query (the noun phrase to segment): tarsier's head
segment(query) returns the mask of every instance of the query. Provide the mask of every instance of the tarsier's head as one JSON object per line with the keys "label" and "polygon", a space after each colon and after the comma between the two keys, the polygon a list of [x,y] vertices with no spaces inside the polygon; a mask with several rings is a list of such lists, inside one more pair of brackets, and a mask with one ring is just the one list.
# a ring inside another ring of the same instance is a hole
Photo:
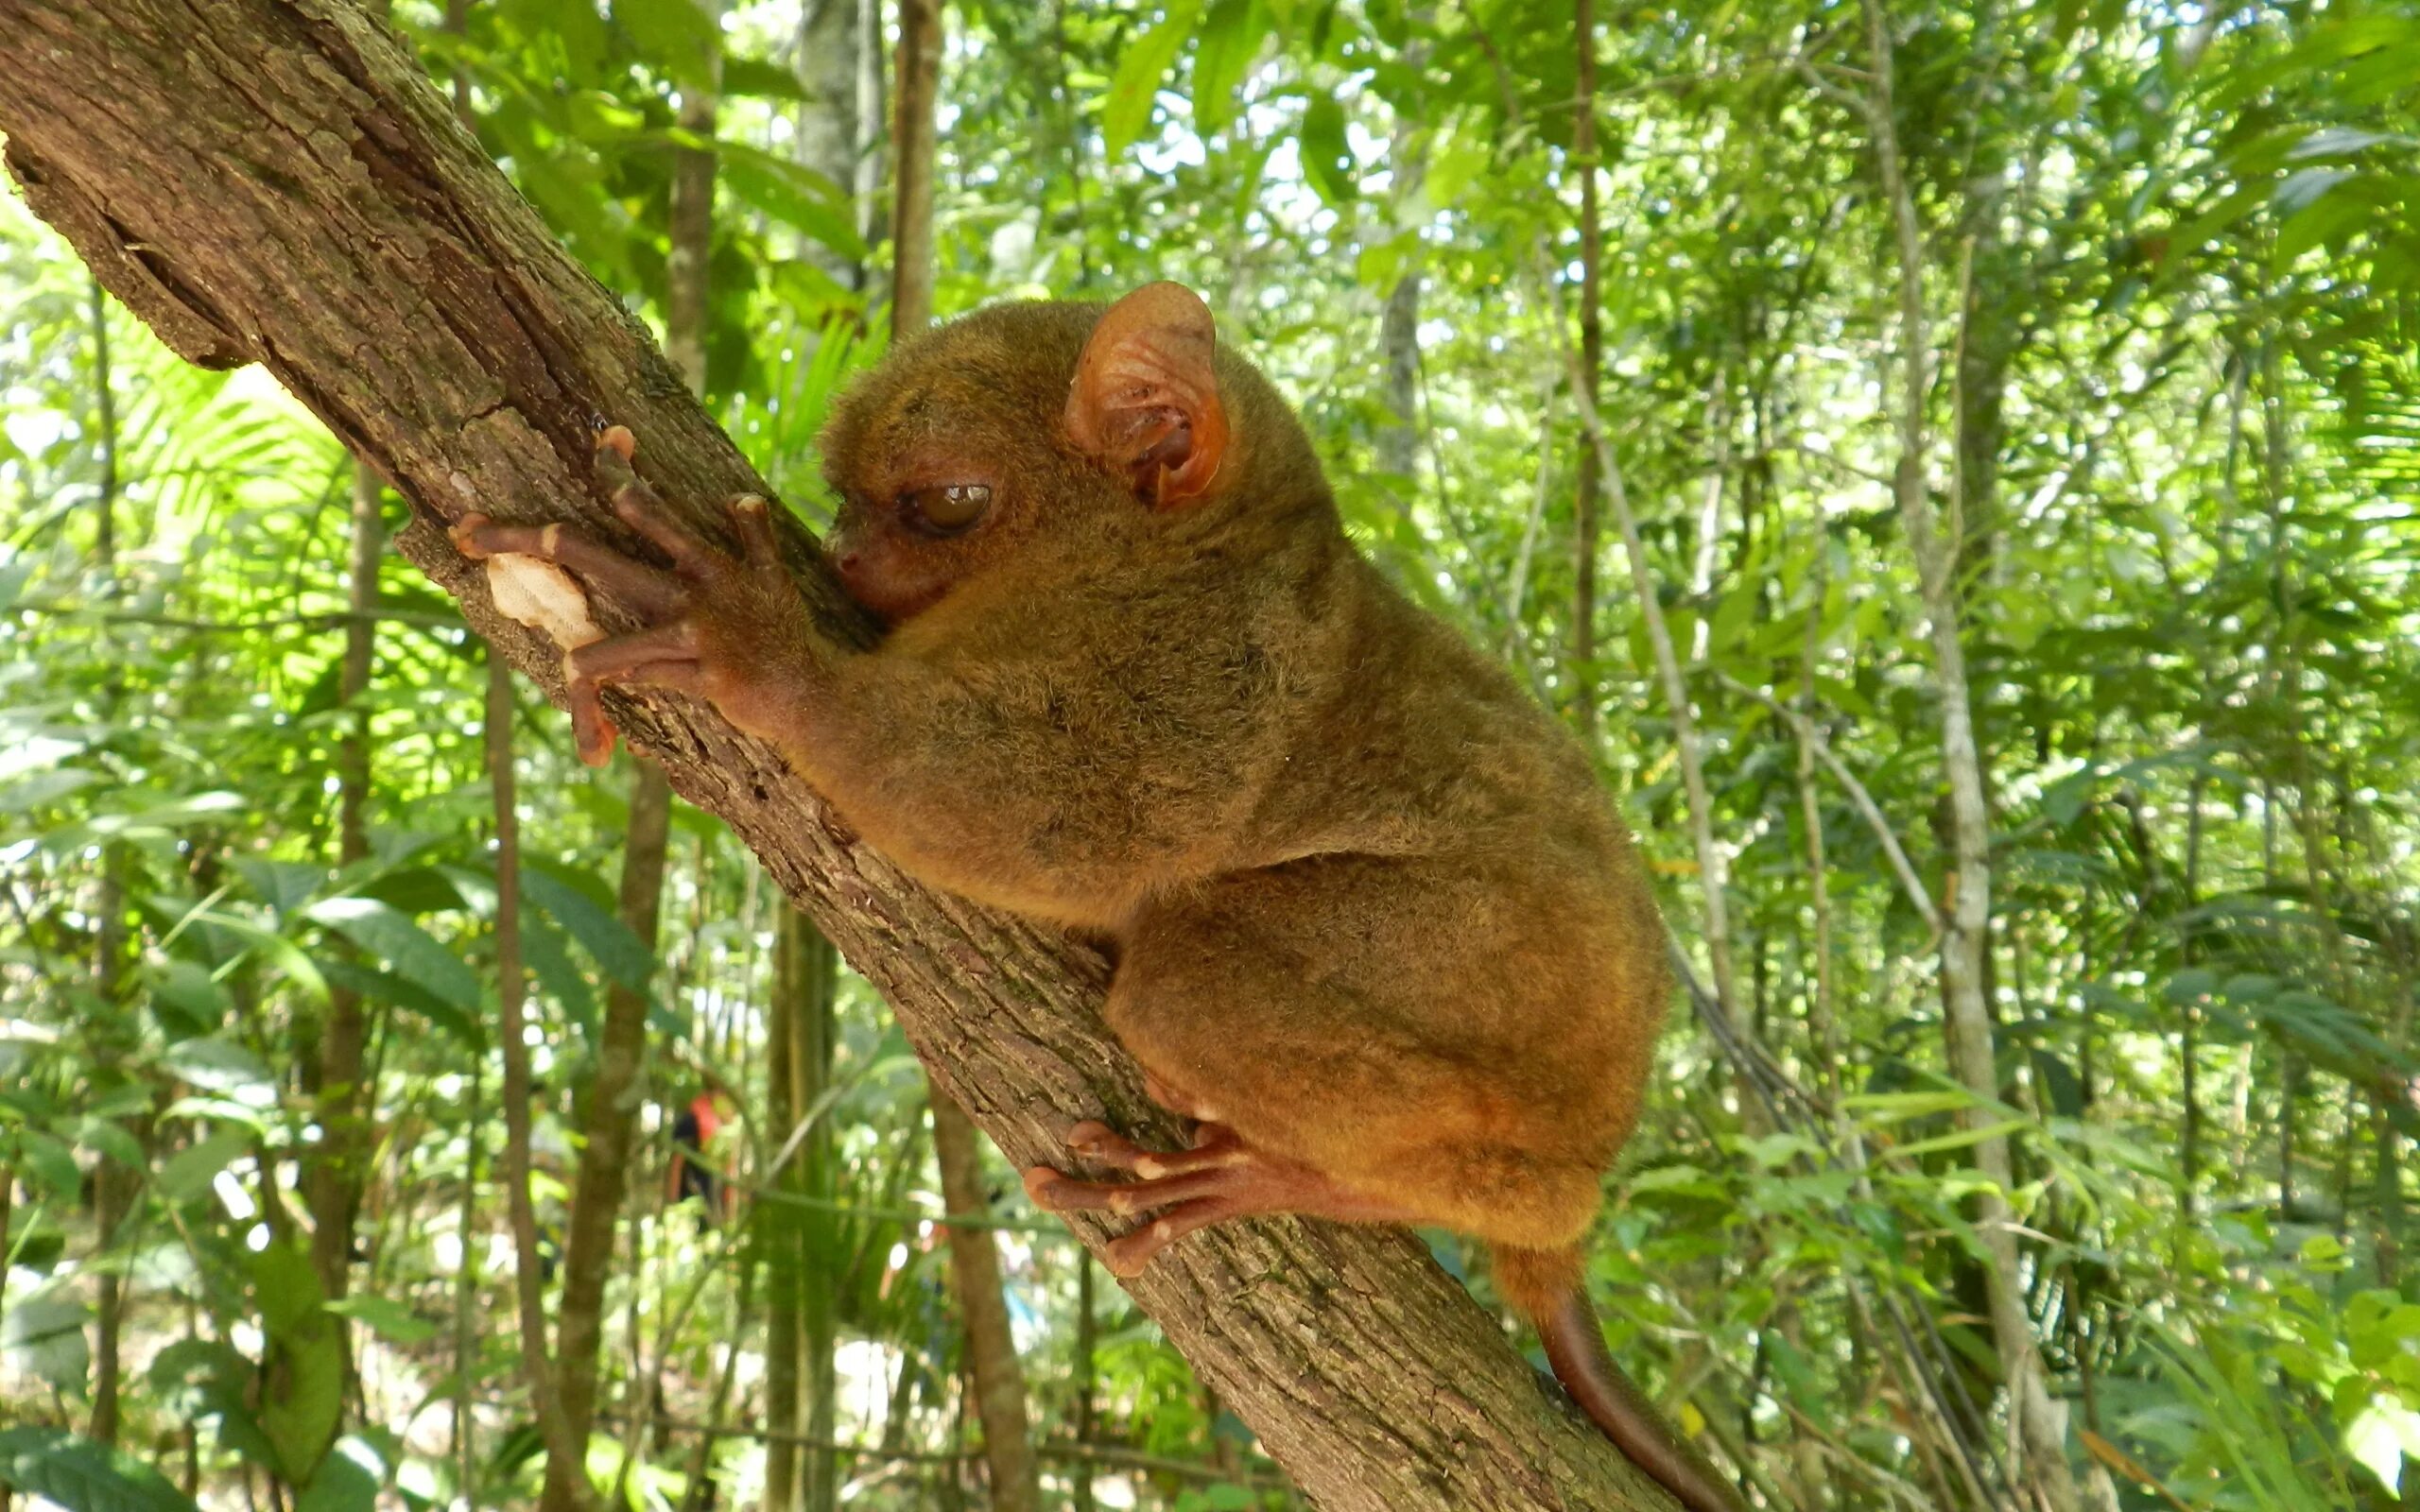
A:
{"label": "tarsier's head", "polygon": [[893,624],[918,613],[981,575],[1051,546],[1130,557],[1157,540],[1266,507],[1329,507],[1308,442],[1288,407],[1248,363],[1219,351],[1209,309],[1182,285],[1159,282],[1112,303],[1034,302],[989,307],[905,343],[839,399],[822,438],[826,478],[841,503],[829,545],[844,586],[861,604]]}

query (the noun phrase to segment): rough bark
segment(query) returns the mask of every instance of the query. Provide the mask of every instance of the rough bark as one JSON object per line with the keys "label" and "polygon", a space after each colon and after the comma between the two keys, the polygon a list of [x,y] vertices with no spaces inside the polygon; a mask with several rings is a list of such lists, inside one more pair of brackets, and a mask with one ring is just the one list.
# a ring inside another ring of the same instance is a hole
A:
{"label": "rough bark", "polygon": [[[483,576],[446,543],[444,525],[471,507],[518,521],[566,520],[629,543],[589,474],[593,425],[610,416],[641,437],[640,469],[701,529],[723,535],[722,496],[764,487],[630,316],[562,250],[458,125],[406,48],[344,0],[0,0],[0,118],[9,168],[39,214],[66,232],[114,292],[189,358],[217,364],[259,360],[390,481],[414,513],[397,547],[453,595],[501,654],[561,697],[555,650],[493,612]],[[1508,1346],[1498,1329],[1406,1233],[1275,1219],[1226,1225],[1179,1243],[1129,1290],[1316,1501],[1333,1509],[1662,1508],[1670,1506]],[[689,799],[726,819],[788,893],[890,1001],[933,1073],[1018,1165],[1058,1158],[1069,1125],[1097,1116],[1171,1143],[1176,1130],[1143,1097],[1138,1074],[1098,1018],[1104,963],[1079,943],[915,885],[856,838],[771,752],[685,700],[615,698],[623,730]],[[868,635],[805,536],[787,542],[804,593],[837,635]],[[1097,1247],[1109,1230],[1081,1217],[1073,1228]]]}

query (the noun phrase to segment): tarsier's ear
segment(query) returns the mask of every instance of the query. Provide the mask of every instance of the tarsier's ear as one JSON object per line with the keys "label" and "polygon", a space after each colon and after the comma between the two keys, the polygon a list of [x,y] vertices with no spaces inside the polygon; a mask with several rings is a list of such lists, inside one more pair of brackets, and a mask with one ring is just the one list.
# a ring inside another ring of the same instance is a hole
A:
{"label": "tarsier's ear", "polygon": [[1163,508],[1201,497],[1212,484],[1228,445],[1229,432],[1215,376],[1215,331],[1210,311],[1197,295],[1178,284],[1164,282],[1148,284],[1117,301],[1102,317],[1081,352],[1064,414],[1067,436],[1082,452],[1132,479],[1138,496]]}

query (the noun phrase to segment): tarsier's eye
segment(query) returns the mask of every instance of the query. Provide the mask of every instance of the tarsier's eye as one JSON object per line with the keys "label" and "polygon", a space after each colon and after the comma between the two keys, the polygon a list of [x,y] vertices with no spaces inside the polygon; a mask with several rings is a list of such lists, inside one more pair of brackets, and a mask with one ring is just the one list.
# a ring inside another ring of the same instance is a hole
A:
{"label": "tarsier's eye", "polygon": [[956,534],[972,526],[986,511],[992,500],[992,487],[980,484],[961,484],[915,489],[904,491],[900,497],[902,508],[910,523],[936,535]]}

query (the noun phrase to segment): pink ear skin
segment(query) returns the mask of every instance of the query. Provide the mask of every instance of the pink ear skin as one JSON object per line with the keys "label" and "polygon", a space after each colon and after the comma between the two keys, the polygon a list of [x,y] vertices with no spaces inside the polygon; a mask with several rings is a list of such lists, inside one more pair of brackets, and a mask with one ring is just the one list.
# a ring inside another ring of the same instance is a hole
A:
{"label": "pink ear skin", "polygon": [[1226,451],[1230,435],[1215,374],[1216,334],[1210,311],[1198,296],[1179,284],[1160,281],[1138,289],[1112,304],[1089,337],[1080,359],[1063,418],[1068,437],[1083,453],[1130,476],[1137,494],[1164,509],[1200,498],[1208,491]]}

